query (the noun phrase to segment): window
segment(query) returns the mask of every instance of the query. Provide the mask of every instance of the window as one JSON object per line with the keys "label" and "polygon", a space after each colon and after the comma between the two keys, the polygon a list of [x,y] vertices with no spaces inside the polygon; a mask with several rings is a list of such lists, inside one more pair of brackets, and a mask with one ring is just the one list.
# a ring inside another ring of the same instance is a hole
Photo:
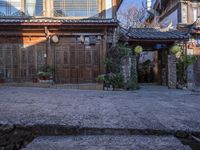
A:
{"label": "window", "polygon": [[25,5],[26,9],[26,14],[30,16],[43,16],[43,0],[26,0],[26,7]]}
{"label": "window", "polygon": [[193,22],[197,21],[198,17],[198,9],[197,8],[193,8]]}
{"label": "window", "polygon": [[18,13],[21,9],[21,0],[0,0],[0,15],[9,16],[17,15]]}
{"label": "window", "polygon": [[54,6],[55,16],[62,16],[79,17],[90,17],[98,15],[98,0],[54,0]]}

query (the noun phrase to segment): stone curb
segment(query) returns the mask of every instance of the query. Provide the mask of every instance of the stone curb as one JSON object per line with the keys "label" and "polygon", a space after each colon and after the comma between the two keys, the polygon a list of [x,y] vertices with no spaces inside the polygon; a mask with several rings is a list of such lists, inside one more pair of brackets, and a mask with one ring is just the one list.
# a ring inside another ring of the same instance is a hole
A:
{"label": "stone curb", "polygon": [[168,135],[172,135],[178,138],[187,138],[191,135],[195,135],[200,137],[200,132],[185,131],[165,130],[143,129],[133,129],[111,128],[91,128],[87,127],[83,128],[77,126],[67,127],[63,125],[14,125],[0,125],[0,148],[7,149],[16,149],[16,150],[20,149],[25,146],[29,143],[35,138],[41,136],[67,136],[74,135],[72,136],[85,135],[149,135],[164,136]]}

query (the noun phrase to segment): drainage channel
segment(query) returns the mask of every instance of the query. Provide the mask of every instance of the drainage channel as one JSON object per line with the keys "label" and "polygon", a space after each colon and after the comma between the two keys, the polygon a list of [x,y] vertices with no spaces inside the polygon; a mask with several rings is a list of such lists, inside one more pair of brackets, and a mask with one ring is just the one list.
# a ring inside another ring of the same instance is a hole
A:
{"label": "drainage channel", "polygon": [[0,125],[0,149],[5,150],[19,150],[27,145],[33,141],[36,137],[43,136],[68,136],[89,135],[124,135],[128,136],[133,135],[154,136],[168,136],[172,135],[178,139],[185,145],[191,146],[192,150],[200,150],[200,133],[198,132],[172,131],[174,130],[163,130],[141,129],[126,129],[118,128],[120,129],[114,128],[82,128],[74,126],[73,127],[69,127],[57,125],[36,125],[32,126],[12,125]]}

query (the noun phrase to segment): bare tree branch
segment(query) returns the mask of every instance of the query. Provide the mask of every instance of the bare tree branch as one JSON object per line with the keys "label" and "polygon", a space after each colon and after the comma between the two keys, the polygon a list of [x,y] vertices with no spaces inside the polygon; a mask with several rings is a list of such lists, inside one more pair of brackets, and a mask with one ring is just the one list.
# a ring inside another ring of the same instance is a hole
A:
{"label": "bare tree branch", "polygon": [[128,28],[127,29],[131,27],[133,28],[140,27],[144,27],[145,25],[145,20],[147,12],[146,11],[146,7],[144,3],[144,0],[141,7],[137,7],[133,4],[131,5],[127,8],[123,8],[123,9],[119,11],[118,16],[119,21],[120,19],[121,24],[124,28]]}

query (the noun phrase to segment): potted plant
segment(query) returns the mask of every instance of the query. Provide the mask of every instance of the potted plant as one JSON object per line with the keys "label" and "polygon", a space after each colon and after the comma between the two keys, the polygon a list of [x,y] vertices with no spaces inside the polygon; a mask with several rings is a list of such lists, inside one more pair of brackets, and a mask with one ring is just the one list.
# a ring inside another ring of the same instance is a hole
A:
{"label": "potted plant", "polygon": [[99,84],[104,84],[105,79],[104,75],[105,77],[104,73],[103,75],[100,75],[96,78],[98,79],[96,79]]}
{"label": "potted plant", "polygon": [[43,66],[37,74],[38,77],[40,82],[43,81],[50,81],[52,78],[53,77],[54,69],[53,67],[49,65],[44,65],[46,66]]}
{"label": "potted plant", "polygon": [[4,83],[4,77],[3,73],[0,73],[0,84],[3,83]]}

